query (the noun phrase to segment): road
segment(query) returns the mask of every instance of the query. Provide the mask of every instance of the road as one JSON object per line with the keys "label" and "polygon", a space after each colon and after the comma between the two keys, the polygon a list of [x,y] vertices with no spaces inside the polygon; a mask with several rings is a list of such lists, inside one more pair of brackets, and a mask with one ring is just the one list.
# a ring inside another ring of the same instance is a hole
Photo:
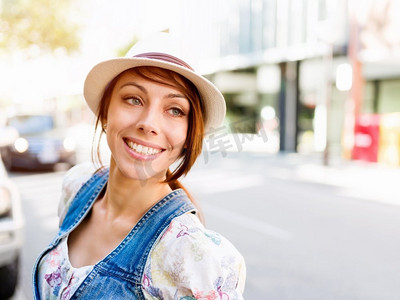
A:
{"label": "road", "polygon": [[[302,161],[292,164],[270,155],[243,153],[228,153],[225,158],[219,152],[199,159],[199,163],[183,182],[203,206],[208,227],[226,236],[239,250],[245,258],[247,266],[247,276],[245,299],[255,300],[274,299],[285,300],[340,299],[385,300],[400,299],[400,206],[395,203],[400,194],[389,193],[388,187],[393,177],[368,179],[364,172],[352,173],[341,170],[332,174],[333,169],[326,169]],[[31,299],[30,277],[33,263],[40,250],[48,243],[57,230],[56,212],[63,172],[55,173],[29,174],[20,173],[11,175],[21,190],[26,222],[26,246],[24,250],[21,283],[17,299]]]}

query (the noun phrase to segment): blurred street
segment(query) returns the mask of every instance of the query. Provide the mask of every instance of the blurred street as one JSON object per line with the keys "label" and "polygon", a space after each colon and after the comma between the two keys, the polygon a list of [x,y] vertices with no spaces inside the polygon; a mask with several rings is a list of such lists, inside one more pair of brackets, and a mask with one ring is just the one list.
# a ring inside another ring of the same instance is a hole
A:
{"label": "blurred street", "polygon": [[[229,152],[225,157],[220,153],[209,154],[206,160],[201,156],[196,166],[183,182],[200,201],[204,209],[207,225],[227,237],[244,255],[247,265],[247,282],[244,299],[256,300],[271,299],[294,299],[298,300],[323,299],[400,299],[400,280],[397,273],[400,268],[400,191],[395,187],[400,178],[399,169],[357,162],[344,162],[332,159],[332,166],[324,167],[319,156],[295,154],[273,154],[242,152]],[[56,232],[58,223],[56,214],[62,179],[64,172],[50,173],[12,173],[12,177],[20,188],[26,221],[26,244],[23,254],[22,274],[20,288],[15,299],[31,299],[31,269],[36,257]]]}
{"label": "blurred street", "polygon": [[[19,285],[12,300],[32,300],[31,271],[36,258],[56,234],[58,227],[57,210],[63,178],[68,167],[91,159],[91,144],[97,145],[101,126],[93,138],[95,118],[83,99],[84,81],[90,69],[101,61],[115,57],[131,57],[130,48],[140,40],[160,32],[168,32],[185,42],[184,57],[176,57],[212,82],[226,99],[226,115],[222,124],[208,129],[201,156],[183,183],[203,207],[207,227],[224,235],[241,251],[247,263],[247,283],[244,296],[248,300],[354,300],[400,300],[400,80],[400,0],[337,0],[299,1],[257,0],[203,1],[122,0],[117,2],[92,0],[74,1],[0,1],[0,176],[0,217],[0,223],[21,224],[19,192],[26,224]],[[16,275],[10,277],[9,266],[16,266],[16,260],[11,261],[20,251],[19,235],[18,226],[12,231],[6,230],[8,253],[0,266],[11,283],[0,282],[2,288],[14,291]],[[93,151],[103,153],[102,160],[106,164],[110,155],[105,137]],[[203,118],[208,121],[214,111],[206,109]],[[52,171],[38,171],[55,166]]]}

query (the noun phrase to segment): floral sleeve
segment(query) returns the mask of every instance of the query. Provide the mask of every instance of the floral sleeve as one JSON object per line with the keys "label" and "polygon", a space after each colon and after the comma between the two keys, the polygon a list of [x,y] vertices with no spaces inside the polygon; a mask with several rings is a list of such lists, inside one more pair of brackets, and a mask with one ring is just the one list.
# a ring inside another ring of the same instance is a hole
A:
{"label": "floral sleeve", "polygon": [[230,300],[243,299],[243,295],[246,273],[244,259],[232,244],[222,236],[212,231],[206,230],[194,215],[186,214],[175,219],[166,231],[151,253],[145,268],[145,272],[142,282],[146,299],[171,299],[184,300],[197,299],[212,300],[217,299]]}
{"label": "floral sleeve", "polygon": [[63,180],[61,196],[60,201],[58,207],[59,225],[61,225],[64,219],[71,202],[80,188],[91,176],[95,170],[93,164],[88,162],[89,163],[85,163],[79,164],[71,168],[65,175]]}

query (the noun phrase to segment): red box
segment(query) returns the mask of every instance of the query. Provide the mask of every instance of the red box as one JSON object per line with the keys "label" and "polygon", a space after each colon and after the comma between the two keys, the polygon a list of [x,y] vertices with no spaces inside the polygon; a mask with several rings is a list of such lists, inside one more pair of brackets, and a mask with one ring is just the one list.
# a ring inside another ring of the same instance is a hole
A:
{"label": "red box", "polygon": [[352,158],[356,160],[360,160],[372,162],[377,162],[378,157],[379,141],[379,131],[380,115],[376,114],[364,114],[356,117],[354,136],[354,144],[352,154]]}

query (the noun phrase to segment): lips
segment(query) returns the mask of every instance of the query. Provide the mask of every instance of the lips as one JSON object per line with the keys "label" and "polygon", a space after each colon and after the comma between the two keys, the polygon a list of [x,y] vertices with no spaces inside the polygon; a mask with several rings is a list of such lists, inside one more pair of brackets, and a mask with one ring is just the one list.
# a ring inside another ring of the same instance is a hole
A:
{"label": "lips", "polygon": [[142,144],[137,143],[130,140],[125,139],[125,143],[126,143],[128,147],[137,153],[143,155],[154,155],[159,153],[163,151],[163,149],[159,148],[155,148],[150,146],[146,146]]}

